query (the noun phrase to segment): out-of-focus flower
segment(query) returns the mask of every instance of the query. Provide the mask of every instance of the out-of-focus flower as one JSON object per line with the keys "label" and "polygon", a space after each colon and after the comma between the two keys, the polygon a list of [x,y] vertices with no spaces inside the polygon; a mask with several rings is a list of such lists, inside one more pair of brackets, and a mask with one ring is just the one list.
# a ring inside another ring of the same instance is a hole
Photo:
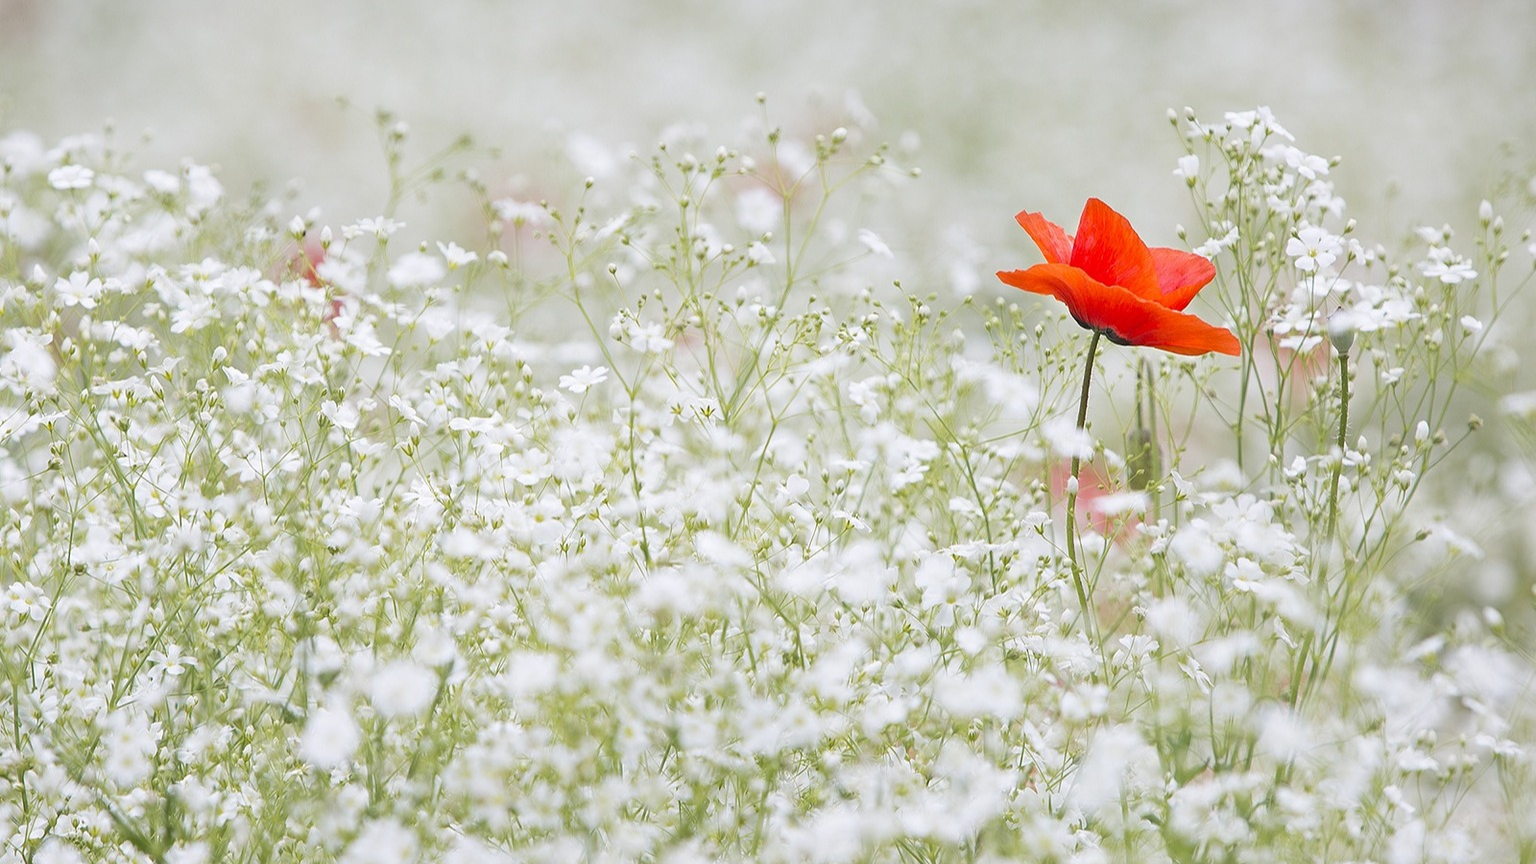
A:
{"label": "out-of-focus flower", "polygon": [[1449,248],[1442,246],[1434,246],[1429,249],[1427,260],[1420,264],[1419,268],[1427,277],[1436,278],[1444,284],[1457,284],[1477,278],[1477,271],[1466,261]]}
{"label": "out-of-focus flower", "polygon": [[472,263],[478,259],[478,254],[464,249],[456,243],[450,242],[446,244],[438,241],[437,246],[447,263],[450,270]]}
{"label": "out-of-focus flower", "polygon": [[607,367],[601,366],[594,368],[589,365],[585,365],[569,374],[560,376],[559,386],[574,393],[584,393],[590,388],[607,380],[609,371]]}
{"label": "out-of-focus flower", "polygon": [[361,741],[361,732],[351,714],[344,707],[320,708],[310,716],[301,735],[299,745],[300,755],[310,764],[320,768],[330,769],[343,765],[352,757]]}
{"label": "out-of-focus flower", "polygon": [[441,259],[425,253],[414,252],[401,256],[390,268],[387,275],[390,284],[398,288],[418,288],[430,286],[443,278],[446,274],[446,269]]}
{"label": "out-of-focus flower", "polygon": [[95,173],[89,168],[79,165],[65,165],[50,171],[48,175],[48,182],[54,188],[60,190],[75,190],[89,188],[94,181]]}
{"label": "out-of-focus flower", "polygon": [[416,663],[405,661],[396,661],[384,665],[375,673],[369,690],[370,702],[381,715],[388,717],[416,716],[422,713],[429,707],[438,688],[438,678],[434,672]]}
{"label": "out-of-focus flower", "polygon": [[1207,260],[1191,253],[1165,248],[1148,248],[1123,216],[1098,199],[1090,199],[1083,211],[1075,239],[1039,213],[1021,212],[1015,217],[1044,254],[1047,262],[1024,270],[1001,271],[996,275],[1007,285],[1061,299],[1079,325],[1101,333],[1117,344],[1147,346],[1187,356],[1216,352],[1237,356],[1241,347],[1231,332],[1182,311],[1199,291],[1215,277],[1215,267]]}

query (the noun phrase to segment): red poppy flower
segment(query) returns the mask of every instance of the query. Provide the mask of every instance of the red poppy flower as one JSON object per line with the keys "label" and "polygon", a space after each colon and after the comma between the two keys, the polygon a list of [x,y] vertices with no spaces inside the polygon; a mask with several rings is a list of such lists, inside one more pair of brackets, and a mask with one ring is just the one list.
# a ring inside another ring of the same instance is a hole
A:
{"label": "red poppy flower", "polygon": [[1236,356],[1241,351],[1233,333],[1182,311],[1199,291],[1215,277],[1215,267],[1203,257],[1175,249],[1148,247],[1123,216],[1098,199],[1090,199],[1084,208],[1075,239],[1039,213],[1021,212],[1015,217],[1044,254],[1047,262],[1024,270],[1000,271],[997,275],[1005,284],[1061,300],[1080,326],[1101,333],[1117,344],[1145,346],[1185,355],[1201,355],[1212,351]]}

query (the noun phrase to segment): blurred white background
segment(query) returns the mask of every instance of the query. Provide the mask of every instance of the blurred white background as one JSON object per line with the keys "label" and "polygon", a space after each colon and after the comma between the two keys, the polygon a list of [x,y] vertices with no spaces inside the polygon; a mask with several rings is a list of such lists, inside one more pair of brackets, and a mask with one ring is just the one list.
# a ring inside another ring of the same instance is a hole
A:
{"label": "blurred white background", "polygon": [[1213,120],[1223,111],[1269,104],[1305,150],[1346,157],[1335,178],[1355,217],[1378,219],[1369,236],[1390,241],[1411,224],[1452,221],[1468,226],[1503,170],[1525,164],[1536,132],[1536,4],[1526,0],[1271,0],[1264,2],[1079,3],[1066,0],[940,0],[908,3],[709,0],[484,0],[207,3],[203,0],[0,0],[0,130],[31,129],[50,139],[112,124],[125,144],[153,133],[141,151],[146,168],[187,157],[217,165],[230,192],[302,178],[301,203],[321,205],[328,223],[379,213],[387,187],[371,113],[385,107],[412,125],[414,152],[423,156],[464,133],[505,153],[483,173],[495,192],[548,164],[551,149],[577,131],[619,148],[650,145],[664,125],[702,120],[720,140],[733,139],[741,119],[755,114],[754,93],[767,92],[772,119],[794,135],[831,129],[861,103],[878,122],[871,136],[895,142],[908,130],[920,136],[924,179],[903,196],[944,224],[964,220],[984,242],[1012,242],[1012,213],[1027,206],[1072,221],[1086,196],[1102,196],[1148,229],[1149,241],[1170,242],[1173,222],[1191,219],[1183,188],[1169,174],[1180,151],[1164,111],[1189,104]]}

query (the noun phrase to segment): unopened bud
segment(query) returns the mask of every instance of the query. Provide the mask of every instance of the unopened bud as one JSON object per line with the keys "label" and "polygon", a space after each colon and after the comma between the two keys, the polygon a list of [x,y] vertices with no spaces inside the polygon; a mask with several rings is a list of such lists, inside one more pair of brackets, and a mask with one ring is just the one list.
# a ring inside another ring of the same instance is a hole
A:
{"label": "unopened bud", "polygon": [[1126,460],[1127,482],[1130,488],[1139,491],[1146,490],[1157,473],[1159,454],[1150,431],[1142,427],[1131,429],[1127,436]]}
{"label": "unopened bud", "polygon": [[1352,347],[1355,340],[1357,329],[1354,313],[1343,310],[1338,310],[1330,317],[1327,324],[1327,331],[1330,342],[1336,351],[1342,355],[1347,355]]}

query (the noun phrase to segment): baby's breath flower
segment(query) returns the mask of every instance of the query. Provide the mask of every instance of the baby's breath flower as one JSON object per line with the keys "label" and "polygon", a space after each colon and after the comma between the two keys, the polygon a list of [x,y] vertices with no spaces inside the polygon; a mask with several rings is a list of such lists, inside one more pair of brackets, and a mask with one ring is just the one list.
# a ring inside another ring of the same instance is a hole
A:
{"label": "baby's breath flower", "polygon": [[437,246],[447,263],[450,270],[465,266],[478,260],[478,254],[464,249],[457,244],[452,242],[445,244],[438,241]]}
{"label": "baby's breath flower", "polygon": [[77,190],[89,188],[93,184],[95,177],[95,172],[85,166],[72,164],[62,166],[51,170],[48,175],[48,183],[54,188],[60,190]]}
{"label": "baby's breath flower", "polygon": [[608,368],[601,366],[594,368],[589,365],[585,365],[569,373],[560,377],[559,386],[574,393],[584,393],[589,389],[607,380],[609,372]]}
{"label": "baby's breath flower", "polygon": [[1287,243],[1286,254],[1293,258],[1295,267],[1299,270],[1308,273],[1314,273],[1331,267],[1343,250],[1341,240],[1325,229],[1315,226],[1302,226]]}
{"label": "baby's breath flower", "polygon": [[360,220],[352,226],[343,226],[343,235],[369,234],[380,240],[386,239],[404,227],[404,223],[385,217],[368,217]]}
{"label": "baby's breath flower", "polygon": [[[381,216],[330,232],[292,199],[233,209],[206,167],[134,174],[106,136],[0,140],[0,570],[2,686],[0,821],[17,856],[68,863],[120,853],[200,864],[235,846],[249,860],[424,861],[962,860],[1517,859],[1518,841],[1485,826],[1514,824],[1530,791],[1529,659],[1506,644],[1519,630],[1498,513],[1521,513],[1536,484],[1513,449],[1488,472],[1454,470],[1465,392],[1511,293],[1490,304],[1445,227],[1425,231],[1426,260],[1402,262],[1341,211],[1331,161],[1301,151],[1266,108],[1211,124],[1174,114],[1189,150],[1179,163],[1216,276],[1205,296],[1244,345],[1242,364],[1126,353],[1094,367],[1112,395],[1080,424],[1073,327],[1006,300],[904,295],[891,278],[972,288],[989,257],[962,225],[944,232],[937,263],[894,262],[880,234],[908,234],[898,208],[867,205],[899,172],[851,97],[844,126],[807,138],[753,125],[762,140],[716,142],[697,124],[677,124],[634,159],[584,134],[562,137],[587,180],[539,171],[553,204],[493,200],[477,236],[489,268],[451,239],[390,252],[399,223]],[[1536,417],[1536,395],[1499,390],[1500,425],[1518,437]],[[378,117],[391,161],[406,161],[400,118]],[[1159,463],[1147,474],[1121,441],[1151,442]],[[1498,219],[1483,214],[1479,249],[1501,238]]]}
{"label": "baby's breath flower", "polygon": [[1177,167],[1173,172],[1175,176],[1185,180],[1192,187],[1197,181],[1200,175],[1200,157],[1195,154],[1189,154],[1179,157]]}
{"label": "baby's breath flower", "polygon": [[439,685],[438,678],[434,672],[412,662],[404,661],[393,661],[374,671],[369,688],[370,704],[384,717],[404,717],[417,716],[426,710],[431,703]]}
{"label": "baby's breath flower", "polygon": [[318,768],[329,769],[341,767],[351,759],[361,742],[361,733],[350,712],[342,706],[317,709],[311,714],[304,726],[299,743],[299,755],[308,763]]}
{"label": "baby's breath flower", "polygon": [[1443,283],[1453,285],[1476,278],[1478,274],[1471,266],[1470,262],[1463,259],[1448,247],[1432,246],[1428,251],[1426,260],[1418,265],[1425,276],[1437,279]]}
{"label": "baby's breath flower", "polygon": [[369,821],[347,847],[338,859],[338,864],[409,864],[417,860],[419,841],[414,833],[393,819]]}
{"label": "baby's breath flower", "polygon": [[29,583],[11,583],[0,600],[9,613],[17,620],[42,621],[52,607],[52,601],[39,587]]}
{"label": "baby's breath flower", "polygon": [[413,252],[402,256],[390,267],[387,277],[392,286],[403,289],[422,288],[436,284],[443,279],[447,271],[441,259],[425,253]]}
{"label": "baby's breath flower", "polygon": [[858,239],[871,253],[877,256],[889,259],[894,257],[890,247],[874,232],[867,229],[860,229],[858,233]]}

